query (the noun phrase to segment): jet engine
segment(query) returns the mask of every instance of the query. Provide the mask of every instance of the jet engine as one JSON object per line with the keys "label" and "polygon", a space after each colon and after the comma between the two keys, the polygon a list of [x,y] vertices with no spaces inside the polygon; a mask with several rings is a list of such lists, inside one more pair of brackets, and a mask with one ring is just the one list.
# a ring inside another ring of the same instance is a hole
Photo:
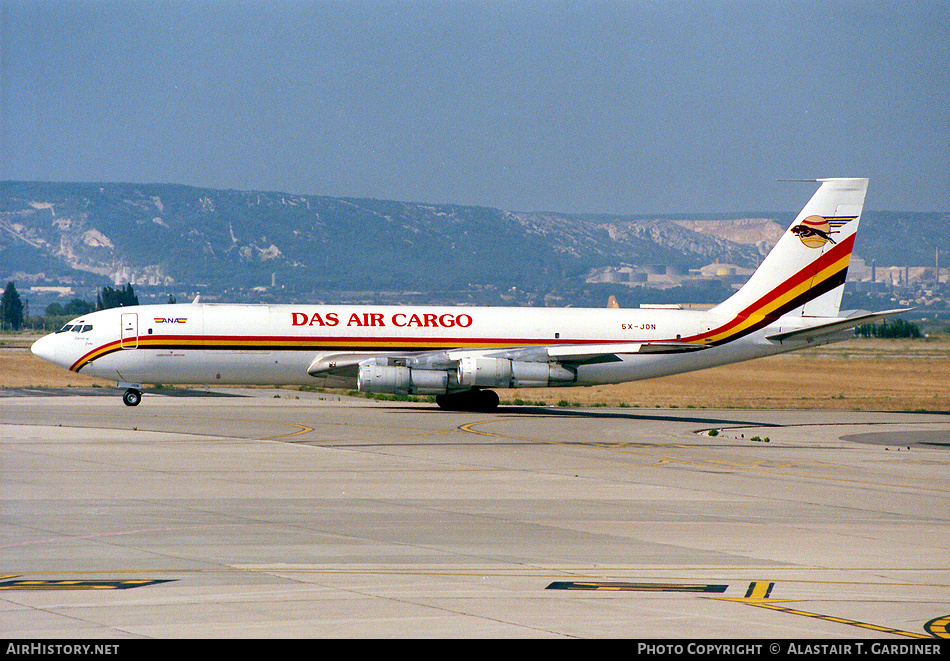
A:
{"label": "jet engine", "polygon": [[357,381],[358,389],[363,392],[387,394],[446,394],[449,384],[449,373],[444,370],[421,369],[398,365],[379,364],[374,360],[368,360],[359,364],[358,369]]}
{"label": "jet engine", "polygon": [[541,387],[568,385],[576,380],[576,373],[557,363],[520,361],[511,359],[474,356],[465,356],[460,359],[458,367],[458,382],[460,387],[498,387],[502,388]]}

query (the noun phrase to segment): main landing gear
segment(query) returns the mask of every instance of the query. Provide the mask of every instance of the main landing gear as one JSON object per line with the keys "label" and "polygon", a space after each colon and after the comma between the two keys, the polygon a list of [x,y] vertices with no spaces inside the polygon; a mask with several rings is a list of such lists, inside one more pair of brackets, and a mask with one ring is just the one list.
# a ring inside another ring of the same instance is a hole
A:
{"label": "main landing gear", "polygon": [[436,402],[439,407],[445,410],[483,412],[492,412],[499,406],[499,396],[492,390],[472,389],[467,391],[436,396]]}
{"label": "main landing gear", "polygon": [[123,393],[123,403],[127,406],[137,406],[141,402],[142,394],[138,389],[130,388]]}

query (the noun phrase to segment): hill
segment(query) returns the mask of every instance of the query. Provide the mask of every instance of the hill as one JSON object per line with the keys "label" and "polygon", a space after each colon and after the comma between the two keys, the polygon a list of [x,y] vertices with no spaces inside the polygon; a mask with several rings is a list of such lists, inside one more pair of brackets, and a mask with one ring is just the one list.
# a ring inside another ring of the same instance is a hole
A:
{"label": "hill", "polygon": [[[504,298],[506,292],[531,292],[531,303],[541,304],[592,289],[584,277],[594,269],[627,265],[665,265],[688,271],[717,261],[752,269],[790,219],[790,214],[681,216],[664,218],[640,216],[584,216],[550,213],[526,213],[487,208],[299,195],[276,192],[217,190],[166,184],[0,182],[0,279],[26,284],[73,284],[80,288],[128,282],[188,291],[265,293],[285,299],[314,300],[330,292],[358,292],[376,299],[388,292],[426,292],[439,299],[439,292],[467,293],[471,297]],[[950,255],[950,214],[896,214],[867,212],[861,246],[865,260],[900,265],[906,259],[933,265],[934,247]],[[912,234],[914,242],[898,240]]]}

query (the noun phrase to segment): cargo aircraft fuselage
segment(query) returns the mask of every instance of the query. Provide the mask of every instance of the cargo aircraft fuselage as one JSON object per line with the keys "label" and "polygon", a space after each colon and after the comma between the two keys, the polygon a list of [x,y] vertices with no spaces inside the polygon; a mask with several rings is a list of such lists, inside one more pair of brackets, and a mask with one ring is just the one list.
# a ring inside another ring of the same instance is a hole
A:
{"label": "cargo aircraft fuselage", "polygon": [[867,179],[826,179],[747,283],[724,303],[706,311],[652,307],[634,309],[516,308],[430,306],[169,304],[118,308],[86,314],[33,344],[34,354],[76,372],[116,381],[125,389],[126,404],[139,404],[143,383],[298,385],[355,388],[369,393],[433,394],[442,408],[492,409],[499,401],[492,389],[583,386],[625,382],[713,367],[843,339],[855,326],[902,312],[839,313],[840,302],[867,186]]}

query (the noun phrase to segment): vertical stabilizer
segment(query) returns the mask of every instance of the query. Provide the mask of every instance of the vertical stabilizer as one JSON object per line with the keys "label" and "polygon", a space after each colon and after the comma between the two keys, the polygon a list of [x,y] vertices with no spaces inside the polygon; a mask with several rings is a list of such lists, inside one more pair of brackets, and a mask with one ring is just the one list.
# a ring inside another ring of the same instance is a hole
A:
{"label": "vertical stabilizer", "polygon": [[739,291],[713,310],[719,314],[763,320],[789,315],[816,317],[838,317],[848,266],[868,184],[866,178],[834,178],[817,180],[821,185],[753,275]]}

